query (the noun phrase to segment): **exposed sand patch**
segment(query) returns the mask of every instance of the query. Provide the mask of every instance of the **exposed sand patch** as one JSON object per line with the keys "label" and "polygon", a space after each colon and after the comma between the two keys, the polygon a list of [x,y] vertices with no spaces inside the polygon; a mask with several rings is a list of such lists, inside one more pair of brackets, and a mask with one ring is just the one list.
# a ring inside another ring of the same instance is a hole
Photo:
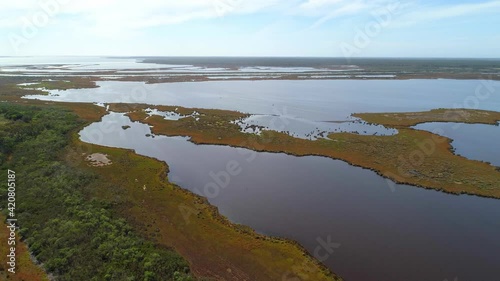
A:
{"label": "exposed sand patch", "polygon": [[101,153],[93,153],[95,154],[88,155],[86,158],[87,161],[91,163],[89,164],[92,166],[98,167],[111,165],[112,163],[112,161],[107,157],[109,156]]}

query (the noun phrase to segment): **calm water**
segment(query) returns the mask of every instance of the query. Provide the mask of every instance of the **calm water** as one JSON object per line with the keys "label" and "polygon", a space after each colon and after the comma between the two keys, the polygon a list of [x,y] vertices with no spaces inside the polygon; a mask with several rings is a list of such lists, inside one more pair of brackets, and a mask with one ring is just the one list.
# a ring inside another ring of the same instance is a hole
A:
{"label": "calm water", "polygon": [[[470,196],[456,196],[399,184],[392,191],[387,181],[371,171],[351,166],[344,162],[320,157],[296,157],[283,154],[258,153],[247,150],[221,146],[196,146],[184,138],[146,137],[151,131],[147,125],[132,122],[122,114],[110,113],[101,122],[92,124],[81,132],[82,140],[103,145],[135,149],[140,154],[154,157],[167,162],[170,167],[169,179],[183,187],[208,197],[211,203],[219,207],[221,213],[233,221],[247,225],[262,233],[295,239],[312,252],[319,246],[318,239],[328,240],[340,244],[324,263],[348,281],[366,280],[381,281],[418,281],[429,280],[442,281],[446,279],[493,281],[498,279],[498,255],[500,251],[500,201]],[[241,173],[219,183],[212,177],[226,170],[227,163],[237,163]],[[220,186],[205,193],[205,186]],[[130,125],[131,129],[123,130],[122,125]]]}
{"label": "calm water", "polygon": [[287,116],[261,115],[252,115],[246,118],[234,122],[239,125],[243,132],[250,133],[260,133],[262,129],[276,131],[285,133],[296,138],[300,138],[314,140],[321,138],[326,138],[330,132],[339,133],[345,132],[363,135],[394,135],[398,133],[397,129],[387,128],[381,125],[369,124],[363,121],[352,118],[352,121],[338,122],[325,122],[315,121]]}
{"label": "calm water", "polygon": [[[395,134],[395,130],[360,124],[346,123],[332,123],[327,121],[354,121],[350,114],[358,112],[400,112],[428,110],[438,108],[470,108],[500,111],[500,81],[458,80],[442,80],[370,80],[366,81],[350,80],[254,81],[221,81],[186,83],[147,84],[139,82],[100,81],[97,89],[81,89],[62,91],[51,91],[52,96],[30,96],[38,99],[60,101],[109,103],[113,102],[132,103],[141,103],[202,108],[212,108],[234,110],[258,115],[253,116],[242,125],[243,129],[248,125],[259,125],[290,134],[296,137],[311,139],[326,136],[325,131],[349,131],[367,135],[376,133],[382,135]],[[498,162],[498,154],[489,152],[499,150],[493,140],[498,139],[498,130],[488,131],[481,129],[469,129],[465,125],[462,129],[454,130],[455,144],[464,156],[471,155],[472,159],[494,162]],[[468,130],[476,130],[472,135],[479,136],[485,133],[485,140],[476,141],[467,134]],[[475,149],[478,143],[482,144],[481,148]]]}
{"label": "calm water", "polygon": [[[142,82],[128,82],[106,81],[98,82],[99,88],[62,91],[52,91],[56,96],[36,96],[36,98],[50,100],[80,102],[97,102],[108,103],[112,102],[157,104],[190,107],[236,110],[248,113],[288,116],[316,121],[332,121],[347,120],[352,113],[361,112],[398,112],[428,110],[438,108],[474,108],[492,110],[500,110],[500,81],[456,80],[398,80],[390,81],[376,80],[360,81],[353,80],[281,81],[222,81],[181,83],[146,84]],[[479,93],[482,99],[475,98],[477,87],[482,87]]]}
{"label": "calm water", "polygon": [[414,128],[431,132],[453,139],[452,145],[455,149],[455,153],[471,159],[489,162],[494,165],[500,167],[500,151],[499,147],[500,135],[500,126],[477,124],[449,123],[436,122],[434,123],[430,123],[420,124],[414,127]]}

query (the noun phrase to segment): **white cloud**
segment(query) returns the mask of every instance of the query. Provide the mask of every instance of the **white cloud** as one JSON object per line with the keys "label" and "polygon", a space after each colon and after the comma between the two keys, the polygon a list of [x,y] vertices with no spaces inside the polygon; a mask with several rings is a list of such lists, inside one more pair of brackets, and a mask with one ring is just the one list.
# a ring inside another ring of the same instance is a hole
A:
{"label": "white cloud", "polygon": [[[240,20],[232,21],[233,18],[244,15],[265,13],[267,17],[262,21],[256,21],[256,28],[262,22],[268,22],[272,15],[279,24],[270,24],[268,35],[256,38],[264,42],[289,42],[287,38],[299,38],[311,33],[317,34],[317,38],[332,37],[333,31],[338,32],[338,38],[351,31],[352,26],[373,20],[372,12],[400,2],[401,12],[391,20],[390,28],[395,28],[452,18],[478,14],[500,12],[500,0],[483,0],[474,2],[470,0],[468,4],[449,4],[441,0],[439,4],[430,0],[139,0],[4,0],[0,0],[0,28],[3,34],[20,33],[25,29],[25,19],[31,20],[37,15],[48,13],[41,4],[50,7],[50,22],[42,27],[29,45],[35,45],[38,39],[58,44],[65,43],[70,51],[77,45],[93,48],[99,44],[105,45],[123,41],[124,48],[139,45],[138,40],[149,41],[159,40],[166,32],[171,37],[179,36],[178,43],[187,40],[185,34],[175,34],[176,27],[154,30],[150,28],[200,21],[210,23],[209,20],[228,16],[229,20],[220,23],[232,22],[237,30]],[[217,44],[226,45],[231,42],[239,52],[238,46],[246,45],[233,42],[233,38],[225,39],[223,35]],[[329,21],[335,21],[335,28],[318,27]],[[303,26],[312,23],[316,30],[303,30]],[[219,31],[215,26],[211,31],[217,36]],[[258,40],[246,41],[250,45]],[[158,36],[150,38],[155,31]],[[247,17],[243,25],[248,26]],[[195,30],[189,26],[184,30]],[[248,38],[253,38],[251,34],[245,34]],[[3,40],[7,42],[7,36],[3,36]],[[151,46],[145,43],[144,48]],[[55,7],[53,3],[61,3]],[[222,31],[227,27],[221,26]]]}
{"label": "white cloud", "polygon": [[355,2],[353,3],[349,3],[349,4],[338,7],[322,17],[318,20],[316,21],[312,27],[317,27],[326,22],[334,18],[342,16],[351,15],[358,13],[363,10],[369,8],[369,5],[359,2]]}
{"label": "white cloud", "polygon": [[[182,23],[194,20],[200,20],[232,15],[250,14],[275,8],[274,12],[278,14],[289,13],[293,15],[299,15],[313,17],[317,19],[315,26],[319,26],[323,23],[332,19],[344,16],[367,16],[375,9],[400,2],[403,6],[416,1],[380,0],[140,0],[88,0],[84,1],[72,0],[0,0],[0,28],[22,26],[21,18],[31,18],[38,13],[45,12],[44,6],[56,12],[54,16],[69,16],[75,21],[81,21],[83,25],[94,28],[98,31],[128,29],[139,29],[148,27]],[[500,8],[500,0],[479,3],[432,6],[426,6],[420,3],[411,5],[414,10],[406,14],[404,18],[406,23],[415,23],[419,21],[426,21],[459,16],[494,9]],[[289,7],[286,12],[276,7]]]}
{"label": "white cloud", "polygon": [[414,5],[412,11],[408,11],[403,15],[400,18],[395,26],[397,27],[401,27],[440,20],[457,17],[489,12],[500,12],[500,1],[488,1],[488,2],[464,4],[444,5],[438,6],[434,5],[422,6],[419,7]]}
{"label": "white cloud", "polygon": [[[83,36],[119,37],[130,36],[145,28],[183,23],[196,20],[205,20],[225,16],[254,13],[287,2],[286,0],[146,0],[137,1],[133,0],[88,0],[84,1],[74,0],[20,0],[14,1],[0,0],[0,28],[7,29],[17,34],[22,34],[26,29],[27,23],[40,30],[53,26],[66,29],[71,27]],[[36,24],[39,19],[49,19],[43,24]]]}
{"label": "white cloud", "polygon": [[370,17],[374,11],[397,5],[398,7],[398,18],[397,23],[394,23],[393,27],[401,27],[426,22],[487,12],[500,12],[500,1],[497,0],[472,3],[452,4],[425,4],[424,1],[408,0],[342,0],[308,0],[296,7],[295,14],[308,16],[318,18],[312,26],[314,28],[318,27],[328,21],[337,18],[348,16]]}
{"label": "white cloud", "polygon": [[192,20],[213,18],[231,14],[238,14],[253,13],[287,1],[281,0],[167,0],[88,0],[84,1],[72,0],[20,0],[16,1],[0,0],[0,19],[0,27],[10,27],[14,25],[20,25],[20,18],[32,18],[35,14],[44,13],[48,10],[52,11],[59,16],[64,15],[71,15],[77,20],[85,20],[93,25],[110,29],[119,27],[130,28],[140,28],[152,26],[181,23]]}
{"label": "white cloud", "polygon": [[330,20],[341,17],[348,16],[356,16],[365,17],[375,10],[391,5],[399,2],[396,0],[308,0],[296,8],[295,14],[309,16],[314,18],[318,18],[311,27],[316,28]]}
{"label": "white cloud", "polygon": [[299,6],[301,7],[299,8],[306,10],[315,10],[319,8],[323,8],[326,6],[331,6],[329,5],[337,4],[343,2],[347,2],[343,0],[309,0]]}

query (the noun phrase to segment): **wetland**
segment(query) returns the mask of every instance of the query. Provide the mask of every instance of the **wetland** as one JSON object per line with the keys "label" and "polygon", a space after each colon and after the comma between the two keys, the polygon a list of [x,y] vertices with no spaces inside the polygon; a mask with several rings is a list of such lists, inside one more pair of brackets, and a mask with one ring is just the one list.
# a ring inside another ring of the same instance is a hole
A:
{"label": "wetland", "polygon": [[[26,76],[2,78],[2,99],[9,102],[66,108],[87,121],[72,142],[73,147],[92,147],[92,153],[70,156],[92,159],[100,165],[81,164],[112,184],[95,188],[93,192],[116,206],[115,211],[126,219],[140,236],[156,244],[174,249],[188,261],[195,276],[229,280],[297,278],[307,280],[442,280],[457,277],[466,280],[495,280],[500,230],[500,177],[497,143],[500,138],[500,83],[490,77],[485,80],[470,80],[473,72],[492,68],[488,63],[475,65],[469,73],[443,75],[416,68],[412,78],[433,78],[406,80],[389,76],[396,68],[385,64],[386,71],[372,70],[373,79],[313,79],[314,75],[326,78],[333,72],[357,71],[360,78],[369,65],[336,67],[317,65],[312,70],[298,63],[292,67],[269,64],[247,65],[238,71],[262,76],[296,72],[310,79],[254,79],[260,81],[219,81],[185,82],[194,72],[227,75],[229,65],[215,65],[208,63],[176,65],[175,61],[147,59],[143,64],[127,61],[117,72],[135,77],[106,78],[106,63],[83,67],[67,66],[56,71],[63,81],[45,81],[46,67],[21,68],[10,66],[8,73],[23,72]],[[168,62],[175,66],[160,67],[162,75],[182,77],[174,82],[145,73],[142,79],[136,75]],[[203,258],[218,249],[212,263]],[[186,215],[197,223],[185,224]],[[460,79],[433,79],[441,77]]]}

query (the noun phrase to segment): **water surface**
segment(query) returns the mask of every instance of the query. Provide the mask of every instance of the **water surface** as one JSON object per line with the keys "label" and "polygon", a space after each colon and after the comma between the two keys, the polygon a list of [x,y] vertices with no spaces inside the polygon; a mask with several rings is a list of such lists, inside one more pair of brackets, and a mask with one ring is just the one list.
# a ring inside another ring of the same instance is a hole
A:
{"label": "water surface", "polygon": [[[333,121],[348,120],[351,113],[370,112],[398,112],[419,111],[440,108],[473,108],[489,110],[500,110],[500,81],[458,80],[395,80],[391,81],[377,80],[300,80],[294,81],[278,80],[276,81],[221,81],[149,84],[141,82],[98,81],[100,88],[59,91],[50,91],[59,96],[37,96],[31,97],[46,100],[75,102],[128,103],[141,103],[201,108],[209,108],[233,110],[254,114],[288,116],[316,121]],[[474,99],[479,86],[481,90],[479,98]]]}
{"label": "water surface", "polygon": [[[443,280],[448,279],[492,281],[498,280],[498,254],[500,250],[500,201],[472,196],[456,196],[405,185],[394,185],[396,189],[391,189],[387,181],[371,171],[351,166],[344,162],[321,157],[297,157],[283,154],[263,153],[223,146],[194,145],[185,138],[157,136],[153,138],[145,136],[151,133],[149,126],[131,121],[122,114],[112,113],[104,118],[102,122],[92,124],[81,132],[81,140],[103,145],[134,149],[140,154],[166,161],[170,167],[169,179],[183,187],[204,196],[232,221],[250,226],[261,233],[295,239],[312,253],[319,247],[318,239],[328,240],[340,244],[324,263],[347,281],[367,280],[402,281]],[[237,163],[241,171],[227,181],[222,176],[229,162]],[[121,129],[125,125],[132,126],[127,130]]]}
{"label": "water surface", "polygon": [[453,139],[452,144],[456,154],[463,156],[470,159],[484,161],[500,167],[500,126],[498,125],[470,124],[458,123],[451,123],[435,122],[420,124],[413,128],[427,131]]}
{"label": "water surface", "polygon": [[397,129],[387,128],[381,125],[371,124],[355,118],[349,121],[331,122],[313,121],[305,119],[288,116],[270,115],[249,115],[251,116],[233,122],[239,125],[243,132],[260,134],[261,130],[270,130],[284,133],[296,138],[315,140],[321,138],[328,138],[328,133],[350,133],[362,135],[376,135],[385,136],[394,135],[398,133]]}

